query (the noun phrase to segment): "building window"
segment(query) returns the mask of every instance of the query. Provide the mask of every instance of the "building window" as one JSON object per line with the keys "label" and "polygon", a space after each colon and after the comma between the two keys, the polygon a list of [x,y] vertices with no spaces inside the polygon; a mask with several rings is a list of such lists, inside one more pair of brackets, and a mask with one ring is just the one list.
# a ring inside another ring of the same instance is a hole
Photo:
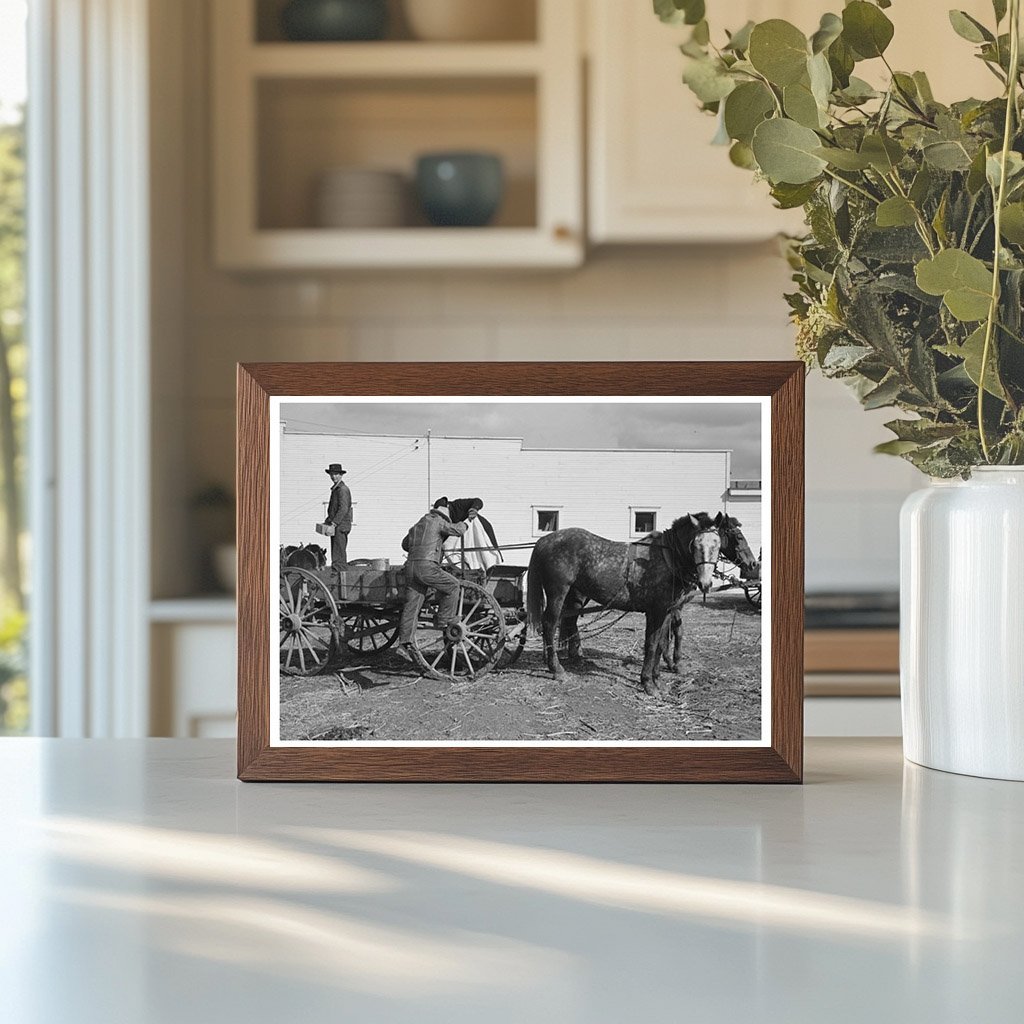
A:
{"label": "building window", "polygon": [[656,528],[656,512],[652,511],[634,511],[633,516],[635,533],[645,534],[653,532]]}
{"label": "building window", "polygon": [[629,521],[630,537],[635,538],[645,536],[655,531],[658,527],[658,508],[649,506],[631,506],[629,510]]}
{"label": "building window", "polygon": [[553,532],[559,530],[559,510],[555,509],[536,509],[535,533],[539,534]]}

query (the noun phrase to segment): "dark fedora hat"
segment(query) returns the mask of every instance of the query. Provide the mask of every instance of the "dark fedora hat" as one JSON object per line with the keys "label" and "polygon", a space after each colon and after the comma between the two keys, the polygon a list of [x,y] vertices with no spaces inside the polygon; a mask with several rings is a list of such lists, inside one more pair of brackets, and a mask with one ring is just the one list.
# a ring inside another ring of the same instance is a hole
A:
{"label": "dark fedora hat", "polygon": [[339,463],[333,463],[324,471],[328,474],[335,474],[344,475],[346,472]]}

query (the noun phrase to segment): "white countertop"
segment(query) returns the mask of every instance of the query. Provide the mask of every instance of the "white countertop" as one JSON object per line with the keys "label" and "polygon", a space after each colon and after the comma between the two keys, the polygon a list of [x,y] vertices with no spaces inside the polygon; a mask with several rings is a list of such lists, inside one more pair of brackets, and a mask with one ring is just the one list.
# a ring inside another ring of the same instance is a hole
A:
{"label": "white countertop", "polygon": [[1024,785],[945,775],[902,763],[897,740],[810,740],[805,787],[653,786],[243,785],[234,781],[234,745],[223,741],[0,741],[1,1017],[10,1024],[127,1024],[350,1021],[377,1022],[746,1022],[1010,1022],[1024,1018]]}

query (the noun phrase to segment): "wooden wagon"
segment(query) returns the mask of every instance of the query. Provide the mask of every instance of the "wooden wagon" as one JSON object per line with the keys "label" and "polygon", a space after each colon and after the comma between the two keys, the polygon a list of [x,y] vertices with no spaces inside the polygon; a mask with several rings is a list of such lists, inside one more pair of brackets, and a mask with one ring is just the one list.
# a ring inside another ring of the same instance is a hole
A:
{"label": "wooden wagon", "polygon": [[[283,674],[310,675],[358,664],[384,655],[397,641],[400,615],[406,593],[402,568],[375,568],[373,562],[367,565],[353,565],[343,572],[327,569],[315,571],[292,567],[282,568],[280,579],[280,663]],[[495,667],[507,667],[519,657],[526,642],[525,584],[526,567],[498,564],[486,572],[448,567],[460,582],[456,619],[442,630],[437,623],[437,602],[433,594],[425,601],[416,626],[411,648],[424,675],[441,678],[479,677]]]}

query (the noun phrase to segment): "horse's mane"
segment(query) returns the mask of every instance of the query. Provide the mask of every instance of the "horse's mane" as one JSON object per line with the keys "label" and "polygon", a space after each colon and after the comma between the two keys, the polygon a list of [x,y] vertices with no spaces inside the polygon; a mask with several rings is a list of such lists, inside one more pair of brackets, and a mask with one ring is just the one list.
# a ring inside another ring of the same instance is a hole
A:
{"label": "horse's mane", "polygon": [[[671,526],[665,533],[684,534],[688,538],[701,531],[715,528],[714,519],[705,511],[682,516],[674,520]],[[697,525],[693,526],[692,519],[697,519]]]}
{"label": "horse's mane", "polygon": [[681,516],[674,520],[671,526],[662,533],[662,542],[672,554],[674,562],[682,576],[687,577],[693,576],[696,570],[690,550],[690,543],[696,534],[718,528],[714,520],[706,511]]}

